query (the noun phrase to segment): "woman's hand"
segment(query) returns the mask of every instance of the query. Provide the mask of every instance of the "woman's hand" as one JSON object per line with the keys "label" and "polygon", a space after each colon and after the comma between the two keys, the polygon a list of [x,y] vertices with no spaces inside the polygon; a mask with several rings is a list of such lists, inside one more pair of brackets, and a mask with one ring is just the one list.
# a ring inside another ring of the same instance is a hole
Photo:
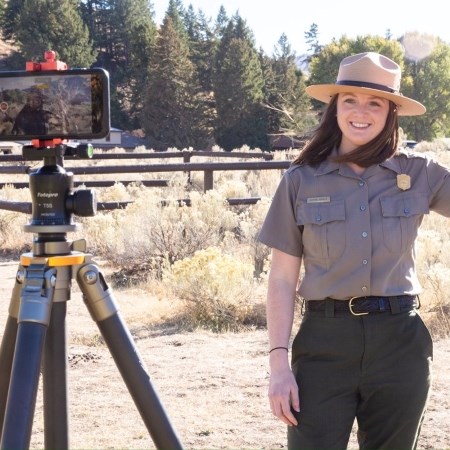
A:
{"label": "woman's hand", "polygon": [[272,413],[281,420],[288,425],[297,425],[298,423],[291,409],[300,412],[298,388],[296,381],[289,364],[287,348],[292,328],[296,290],[299,278],[301,258],[293,256],[276,249],[272,249],[272,262],[269,276],[266,308],[269,343],[270,370],[269,396]]}
{"label": "woman's hand", "polygon": [[271,372],[269,386],[269,399],[272,413],[287,425],[292,426],[299,425],[292,411],[292,409],[298,412],[300,411],[300,404],[298,392],[298,387],[294,376],[288,364],[283,364],[282,367],[277,367],[276,363],[272,362],[271,366],[275,368]]}

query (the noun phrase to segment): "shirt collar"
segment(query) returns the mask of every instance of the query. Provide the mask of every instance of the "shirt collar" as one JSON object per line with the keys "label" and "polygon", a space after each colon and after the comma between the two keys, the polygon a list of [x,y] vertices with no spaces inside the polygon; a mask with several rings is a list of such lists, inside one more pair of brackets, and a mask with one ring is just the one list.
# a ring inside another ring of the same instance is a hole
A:
{"label": "shirt collar", "polygon": [[400,150],[397,154],[388,159],[380,164],[380,166],[391,170],[400,175],[403,171],[401,166],[400,163],[401,158],[397,157],[395,156],[399,154],[404,154],[406,153]]}
{"label": "shirt collar", "polygon": [[[347,175],[351,172],[353,173],[345,164],[339,163],[330,158],[338,152],[335,148],[331,153],[329,158],[322,162],[317,168],[315,175],[318,176],[325,175],[338,170],[341,175]],[[382,167],[393,171],[397,174],[402,173],[399,158],[395,155],[390,158],[376,165],[378,167]],[[369,168],[368,169],[365,174],[372,174],[373,169]],[[346,168],[350,171],[348,174]],[[402,154],[402,151],[398,152]]]}
{"label": "shirt collar", "polygon": [[327,159],[321,163],[320,164],[317,168],[315,174],[316,176],[325,175],[332,172],[340,170],[341,164],[334,161],[332,157],[337,154],[337,150],[338,149],[334,148]]}

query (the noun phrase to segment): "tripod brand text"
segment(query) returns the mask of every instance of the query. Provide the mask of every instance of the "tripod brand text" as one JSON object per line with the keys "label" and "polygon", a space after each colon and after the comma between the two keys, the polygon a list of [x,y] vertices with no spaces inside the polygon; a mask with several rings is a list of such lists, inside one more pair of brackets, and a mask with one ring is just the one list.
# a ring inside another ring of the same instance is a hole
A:
{"label": "tripod brand text", "polygon": [[59,194],[57,192],[53,193],[46,193],[38,192],[37,195],[39,197],[50,198],[54,198],[58,197]]}

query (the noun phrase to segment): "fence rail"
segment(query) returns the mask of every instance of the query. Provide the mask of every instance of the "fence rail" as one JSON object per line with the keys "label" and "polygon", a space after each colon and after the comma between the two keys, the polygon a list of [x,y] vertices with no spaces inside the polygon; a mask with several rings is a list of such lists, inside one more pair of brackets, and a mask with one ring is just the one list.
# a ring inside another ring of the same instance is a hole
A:
{"label": "fence rail", "polygon": [[[110,187],[117,183],[121,183],[125,186],[127,186],[134,183],[138,183],[146,187],[166,187],[169,185],[169,181],[164,179],[157,179],[153,180],[142,180],[138,181],[132,180],[127,180],[93,181],[74,181],[74,187],[78,187],[82,186],[87,188],[96,187]],[[25,188],[29,188],[29,182],[15,182],[11,183],[5,182],[0,182],[0,189],[7,186],[11,186],[18,189]]]}
{"label": "fence rail", "polygon": [[[116,153],[94,153],[90,160],[106,160],[129,159],[162,159],[183,158],[183,162],[189,162],[194,157],[206,157],[229,158],[256,159],[273,160],[273,153],[267,152],[230,152],[196,151],[182,150],[184,151],[136,153],[132,152]],[[26,160],[22,155],[10,154],[5,155],[0,155],[0,162],[17,162]],[[78,156],[68,155],[63,157],[66,161],[75,160],[79,160]]]}
{"label": "fence rail", "polygon": [[[32,214],[32,202],[17,202],[0,200],[0,210],[4,210],[28,214]],[[122,202],[97,202],[96,207],[98,211],[104,211],[118,209],[123,209],[133,202],[131,201],[124,201]],[[228,204],[232,206],[257,204],[256,203],[262,199],[259,197],[251,197],[247,198],[228,198],[227,200]],[[180,206],[182,205],[191,206],[191,199],[178,199],[177,202]],[[161,201],[162,206],[169,204],[165,201]]]}
{"label": "fence rail", "polygon": [[[172,152],[136,153],[131,152],[119,153],[108,153],[94,154],[92,158],[85,161],[114,160],[132,160],[178,158],[183,158],[183,163],[161,163],[136,165],[130,164],[73,166],[69,163],[75,160],[82,161],[78,158],[70,155],[64,157],[64,168],[75,175],[102,175],[111,174],[154,173],[183,172],[188,174],[189,180],[191,172],[199,171],[204,173],[203,187],[205,192],[214,188],[214,172],[218,171],[275,170],[287,169],[292,162],[286,160],[280,161],[273,161],[273,154],[266,152],[218,152],[196,151],[179,151]],[[0,163],[11,163],[18,162],[22,164],[0,166],[0,174],[16,175],[29,175],[39,169],[34,165],[28,165],[22,155],[0,155]],[[111,186],[118,182],[125,184],[138,183],[148,187],[155,186],[168,186],[168,181],[161,179],[153,180],[129,180],[125,181],[109,180],[98,181],[90,180],[73,182],[75,186],[94,187],[106,187]],[[0,201],[0,209],[22,212],[31,212],[31,203]],[[257,159],[260,161],[218,162],[191,162],[192,157],[200,157],[223,158]],[[110,203],[98,203],[97,209],[102,210],[123,208],[130,202],[112,202]],[[261,199],[257,197],[242,199],[228,199],[229,204],[235,205],[242,204],[253,204]],[[7,185],[19,188],[29,187],[27,182],[0,182],[0,189]],[[179,200],[180,203],[190,204],[190,200]]]}

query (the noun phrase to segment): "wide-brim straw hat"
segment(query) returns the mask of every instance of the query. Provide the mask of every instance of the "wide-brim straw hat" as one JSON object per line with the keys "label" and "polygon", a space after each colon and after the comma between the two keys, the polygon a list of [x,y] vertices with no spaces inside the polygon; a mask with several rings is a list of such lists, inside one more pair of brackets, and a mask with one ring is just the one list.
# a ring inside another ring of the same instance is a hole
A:
{"label": "wide-brim straw hat", "polygon": [[359,93],[376,96],[390,100],[398,106],[398,116],[412,116],[424,114],[427,109],[420,103],[410,98],[403,96],[400,92],[401,70],[399,65],[390,59],[380,54],[373,52],[366,52],[347,57],[343,59],[340,65],[336,83],[334,84],[321,84],[308,86],[306,89],[307,94],[316,99],[325,103],[329,103],[331,99],[335,94],[342,93]]}

